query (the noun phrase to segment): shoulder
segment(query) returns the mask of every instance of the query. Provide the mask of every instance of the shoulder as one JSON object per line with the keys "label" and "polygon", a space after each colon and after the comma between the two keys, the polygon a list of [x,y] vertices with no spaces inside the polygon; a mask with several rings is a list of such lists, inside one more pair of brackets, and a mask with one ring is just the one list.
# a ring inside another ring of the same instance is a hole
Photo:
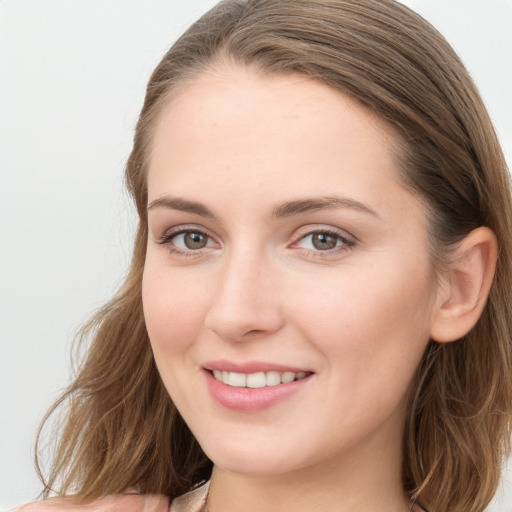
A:
{"label": "shoulder", "polygon": [[154,495],[119,494],[98,499],[88,503],[79,502],[71,496],[60,498],[52,498],[37,502],[31,503],[16,508],[10,512],[168,512],[169,508],[169,501],[166,496]]}
{"label": "shoulder", "polygon": [[210,482],[209,481],[185,494],[174,499],[171,504],[169,512],[203,512],[208,494],[209,486]]}

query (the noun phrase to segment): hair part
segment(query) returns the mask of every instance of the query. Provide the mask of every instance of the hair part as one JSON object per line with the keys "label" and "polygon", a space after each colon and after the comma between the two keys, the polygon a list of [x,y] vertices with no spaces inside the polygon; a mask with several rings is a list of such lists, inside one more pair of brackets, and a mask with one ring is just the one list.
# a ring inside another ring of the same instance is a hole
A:
{"label": "hair part", "polygon": [[485,225],[494,231],[500,247],[495,280],[484,313],[474,329],[461,340],[446,344],[429,343],[412,387],[404,437],[403,481],[405,490],[426,508],[451,512],[483,512],[498,486],[503,459],[509,454],[512,417],[511,293],[512,287],[512,206],[507,166],[491,122],[477,90],[463,64],[444,38],[421,17],[395,0],[227,0],[220,3],[189,28],[164,57],[150,78],[126,171],[126,184],[136,203],[140,221],[129,275],[117,296],[98,313],[83,332],[83,339],[92,339],[88,354],[76,379],[52,410],[67,401],[69,410],[50,476],[45,483],[45,496],[59,483],[59,493],[74,491],[84,500],[134,487],[143,492],[177,496],[208,475],[212,467],[165,391],[154,363],[143,317],[141,287],[147,239],[147,174],[154,131],[164,104],[201,73],[226,61],[265,73],[298,73],[321,82],[363,103],[394,127],[400,138],[400,175],[404,186],[414,192],[426,206],[433,264],[437,274],[447,267],[452,249],[474,228]]}

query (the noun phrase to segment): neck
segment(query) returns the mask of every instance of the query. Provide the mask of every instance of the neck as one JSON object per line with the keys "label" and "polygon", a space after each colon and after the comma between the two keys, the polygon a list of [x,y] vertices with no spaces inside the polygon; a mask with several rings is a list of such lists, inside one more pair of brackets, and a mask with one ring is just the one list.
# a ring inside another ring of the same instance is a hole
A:
{"label": "neck", "polygon": [[377,449],[374,445],[365,456],[359,449],[344,456],[341,463],[339,455],[331,460],[322,460],[321,464],[307,466],[288,473],[268,475],[251,475],[236,473],[217,467],[213,470],[208,501],[208,512],[254,512],[264,510],[268,512],[309,512],[313,510],[335,510],[339,512],[408,512],[415,510],[403,491],[401,475],[401,458],[400,444]]}

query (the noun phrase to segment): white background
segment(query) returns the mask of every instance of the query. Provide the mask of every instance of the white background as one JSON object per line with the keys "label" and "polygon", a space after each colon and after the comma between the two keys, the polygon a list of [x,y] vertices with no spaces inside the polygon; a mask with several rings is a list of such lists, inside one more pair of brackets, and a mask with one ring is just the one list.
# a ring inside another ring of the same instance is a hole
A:
{"label": "white background", "polygon": [[[0,0],[0,512],[37,497],[40,487],[33,468],[33,445],[36,428],[42,415],[68,381],[70,345],[78,326],[100,305],[109,298],[121,280],[129,259],[134,221],[133,209],[122,188],[123,165],[129,153],[135,122],[142,103],[145,85],[150,73],[172,41],[214,1],[199,0]],[[512,150],[512,0],[406,0],[407,4],[416,9],[442,31],[462,56],[480,88],[494,120],[510,165]],[[512,468],[506,472],[503,487],[490,510],[494,512],[512,512]]]}

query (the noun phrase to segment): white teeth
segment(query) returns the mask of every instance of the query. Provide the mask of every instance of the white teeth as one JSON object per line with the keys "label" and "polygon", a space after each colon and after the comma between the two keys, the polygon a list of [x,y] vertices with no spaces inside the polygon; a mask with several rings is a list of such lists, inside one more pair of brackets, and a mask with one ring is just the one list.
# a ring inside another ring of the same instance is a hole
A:
{"label": "white teeth", "polygon": [[247,375],[246,384],[248,388],[261,388],[266,386],[267,385],[266,380],[266,376],[264,372],[260,372],[256,373]]}
{"label": "white teeth", "polygon": [[217,370],[213,370],[213,374],[216,380],[220,381],[227,385],[235,387],[261,388],[268,386],[275,386],[284,383],[288,383],[305,378],[308,374],[305,372],[280,372],[276,371],[260,372],[249,374]]}
{"label": "white teeth", "polygon": [[270,372],[266,372],[266,385],[269,386],[273,386],[277,385],[281,383],[281,375],[279,372],[275,371],[268,371]]}
{"label": "white teeth", "polygon": [[232,372],[228,372],[228,380],[227,384],[234,387],[246,387],[247,375],[245,374]]}
{"label": "white teeth", "polygon": [[281,376],[281,380],[283,383],[287,383],[292,382],[295,380],[295,373],[291,372],[284,372]]}

